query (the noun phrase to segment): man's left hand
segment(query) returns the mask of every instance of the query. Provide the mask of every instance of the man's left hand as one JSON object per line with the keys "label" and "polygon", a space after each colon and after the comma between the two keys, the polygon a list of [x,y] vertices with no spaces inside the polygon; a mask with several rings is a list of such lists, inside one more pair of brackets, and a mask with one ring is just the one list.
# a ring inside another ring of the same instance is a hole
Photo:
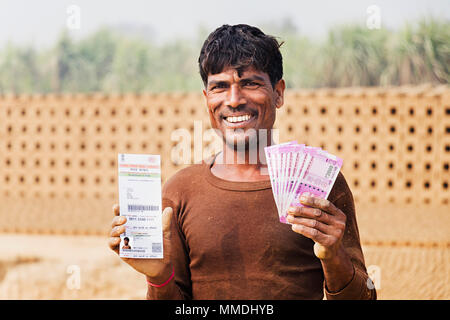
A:
{"label": "man's left hand", "polygon": [[287,221],[292,224],[292,230],[302,235],[311,239],[316,243],[314,247],[314,252],[317,257],[323,260],[330,259],[336,255],[340,246],[344,234],[346,223],[346,215],[332,203],[328,200],[315,197],[305,193],[300,198],[300,202],[307,207],[289,207]]}

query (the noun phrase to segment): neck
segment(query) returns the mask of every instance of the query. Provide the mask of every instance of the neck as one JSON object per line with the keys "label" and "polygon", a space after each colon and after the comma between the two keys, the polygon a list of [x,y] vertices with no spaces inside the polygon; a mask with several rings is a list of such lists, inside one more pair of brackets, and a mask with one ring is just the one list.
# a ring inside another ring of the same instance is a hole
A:
{"label": "neck", "polygon": [[222,160],[221,164],[228,166],[243,165],[247,167],[260,167],[266,165],[265,153],[264,149],[266,146],[270,146],[274,144],[272,130],[267,130],[264,134],[258,135],[253,138],[250,138],[246,144],[236,145],[233,143],[227,143],[226,139],[223,142],[223,146],[221,156]]}

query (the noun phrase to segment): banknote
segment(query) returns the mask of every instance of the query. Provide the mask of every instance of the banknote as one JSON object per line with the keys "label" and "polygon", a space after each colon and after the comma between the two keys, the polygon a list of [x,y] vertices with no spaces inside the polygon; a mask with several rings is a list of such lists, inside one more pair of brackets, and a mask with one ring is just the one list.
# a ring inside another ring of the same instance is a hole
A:
{"label": "banknote", "polygon": [[295,141],[285,143],[271,146],[265,148],[266,159],[274,198],[277,208],[280,222],[286,223],[287,211],[290,206],[302,206],[299,201],[299,197],[306,192],[321,198],[327,198],[332,188],[343,163],[342,159],[320,148],[299,144]]}

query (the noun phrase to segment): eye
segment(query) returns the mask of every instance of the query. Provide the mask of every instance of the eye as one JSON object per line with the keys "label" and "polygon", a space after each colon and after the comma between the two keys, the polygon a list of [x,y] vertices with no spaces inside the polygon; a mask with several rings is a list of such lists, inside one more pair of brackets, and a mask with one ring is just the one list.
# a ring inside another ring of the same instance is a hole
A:
{"label": "eye", "polygon": [[227,88],[227,84],[225,83],[217,83],[219,84],[212,85],[210,88],[211,91],[216,90],[214,91],[221,90]]}
{"label": "eye", "polygon": [[249,88],[251,89],[260,87],[261,85],[258,83],[253,81],[249,81],[244,83],[244,87]]}

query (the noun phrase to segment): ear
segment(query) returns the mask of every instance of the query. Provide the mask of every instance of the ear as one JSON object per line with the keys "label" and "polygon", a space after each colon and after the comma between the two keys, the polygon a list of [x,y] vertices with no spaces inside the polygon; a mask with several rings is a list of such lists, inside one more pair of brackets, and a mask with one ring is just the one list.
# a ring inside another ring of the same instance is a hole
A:
{"label": "ear", "polygon": [[276,95],[275,102],[276,108],[280,108],[283,106],[284,102],[285,80],[281,79],[275,84],[274,90]]}

